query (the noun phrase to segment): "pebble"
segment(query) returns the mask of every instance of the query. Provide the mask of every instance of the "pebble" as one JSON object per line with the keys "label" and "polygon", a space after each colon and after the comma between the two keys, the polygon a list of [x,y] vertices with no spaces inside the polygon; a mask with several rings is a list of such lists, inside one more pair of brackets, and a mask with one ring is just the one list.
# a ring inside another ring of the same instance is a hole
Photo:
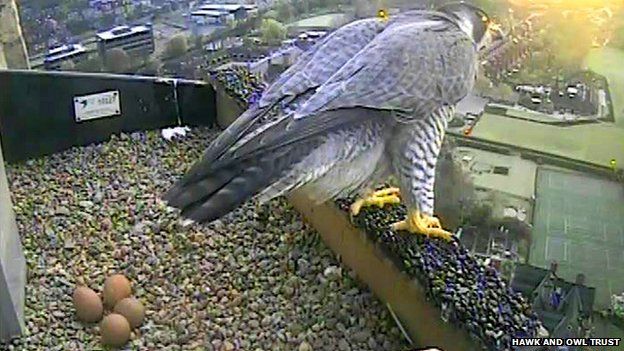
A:
{"label": "pebble", "polygon": [[[355,225],[364,229],[372,240],[407,274],[411,276],[424,287],[433,303],[439,306],[447,321],[463,328],[475,335],[485,349],[511,349],[511,339],[514,335],[518,337],[534,337],[541,326],[536,314],[531,311],[530,304],[518,294],[512,291],[493,268],[485,266],[484,262],[473,256],[455,239],[451,243],[435,239],[427,239],[422,236],[396,234],[389,229],[390,225],[406,217],[406,209],[402,204],[384,209],[366,208],[352,220]],[[335,202],[345,213],[354,199],[340,199]],[[377,344],[381,344],[383,349],[387,349],[386,340],[377,340]]]}
{"label": "pebble", "polygon": [[[200,156],[218,131],[205,128],[194,128],[183,138],[168,142],[161,138],[159,131],[142,132],[140,139],[112,137],[108,142],[69,150],[33,161],[6,166],[17,221],[28,266],[24,321],[28,327],[28,335],[9,344],[0,344],[0,350],[64,350],[66,346],[76,350],[97,350],[101,348],[98,327],[75,323],[71,305],[72,290],[80,281],[100,293],[107,274],[125,274],[133,284],[133,295],[145,305],[145,321],[129,345],[129,349],[152,350],[203,349],[264,350],[296,348],[306,340],[309,346],[321,344],[313,350],[339,350],[339,343],[356,344],[349,335],[336,334],[336,329],[327,326],[334,321],[348,320],[354,313],[370,322],[369,332],[387,343],[389,350],[401,350],[407,346],[401,334],[391,328],[392,318],[384,306],[365,288],[350,280],[325,278],[334,283],[321,290],[317,277],[342,275],[340,264],[329,249],[321,244],[318,236],[282,197],[262,206],[249,201],[232,214],[210,224],[183,223],[178,211],[163,206],[159,198]],[[291,252],[296,252],[297,271],[285,264]],[[357,346],[359,350],[381,350]],[[304,333],[298,341],[293,341],[300,333]],[[289,240],[282,240],[286,234],[291,235]],[[315,334],[308,339],[307,332]]]}
{"label": "pebble", "polygon": [[311,345],[308,342],[304,341],[302,342],[301,342],[298,348],[298,351],[313,351],[313,349]]}

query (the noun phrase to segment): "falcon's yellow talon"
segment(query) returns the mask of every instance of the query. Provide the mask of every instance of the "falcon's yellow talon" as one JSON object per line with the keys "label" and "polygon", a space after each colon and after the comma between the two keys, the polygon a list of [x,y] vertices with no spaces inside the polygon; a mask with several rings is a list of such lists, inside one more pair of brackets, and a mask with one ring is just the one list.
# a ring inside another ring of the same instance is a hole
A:
{"label": "falcon's yellow talon", "polygon": [[351,212],[354,216],[358,215],[363,207],[372,206],[376,206],[382,208],[387,204],[400,204],[400,190],[397,188],[387,188],[372,192],[369,196],[356,200],[351,206]]}
{"label": "falcon's yellow talon", "polygon": [[436,217],[424,217],[429,221],[428,226],[432,228],[437,228],[441,229],[442,227],[440,222],[438,218]]}
{"label": "falcon's yellow talon", "polygon": [[425,235],[428,237],[437,237],[451,242],[453,234],[441,228],[439,219],[435,217],[424,215],[417,211],[410,211],[406,220],[395,223],[392,225],[392,229],[400,231],[402,230],[407,231],[413,234],[418,234]]}

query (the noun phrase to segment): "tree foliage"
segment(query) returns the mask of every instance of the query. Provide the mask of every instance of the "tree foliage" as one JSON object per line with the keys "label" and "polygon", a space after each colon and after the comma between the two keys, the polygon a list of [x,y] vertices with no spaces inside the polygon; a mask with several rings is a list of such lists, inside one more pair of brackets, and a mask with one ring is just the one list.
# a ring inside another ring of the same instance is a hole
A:
{"label": "tree foliage", "polygon": [[139,74],[149,76],[156,76],[159,74],[159,70],[160,66],[158,62],[149,58],[146,58],[143,65],[137,72]]}
{"label": "tree foliage", "polygon": [[502,101],[506,101],[513,102],[517,101],[517,95],[514,91],[511,86],[502,83],[496,84],[493,83],[481,72],[478,73],[474,88],[476,93],[481,96],[491,98],[495,100]]}
{"label": "tree foliage", "polygon": [[615,30],[612,35],[611,41],[610,41],[609,45],[612,47],[624,50],[624,21],[622,21],[622,22]]}
{"label": "tree foliage", "polygon": [[262,37],[263,41],[269,44],[276,44],[284,40],[287,36],[287,30],[285,26],[277,20],[271,19],[264,19],[262,22],[261,29]]}
{"label": "tree foliage", "polygon": [[84,72],[90,72],[94,73],[101,72],[103,69],[102,61],[99,56],[92,56],[87,59],[76,64],[74,68],[75,71]]}
{"label": "tree foliage", "polygon": [[437,163],[436,170],[436,179],[434,191],[435,198],[435,211],[445,225],[450,229],[456,228],[461,224],[461,220],[467,209],[471,208],[474,201],[474,186],[471,178],[459,162],[453,158],[453,151],[455,146],[450,139],[446,139],[443,144]]}
{"label": "tree foliage", "polygon": [[505,12],[508,8],[508,4],[504,1],[496,0],[472,0],[473,4],[482,9],[491,16]]}
{"label": "tree foliage", "polygon": [[310,12],[310,1],[306,0],[293,0],[292,4],[295,11],[299,14],[305,14]]}
{"label": "tree foliage", "polygon": [[107,71],[114,73],[127,73],[130,69],[131,65],[131,61],[129,56],[124,50],[117,48],[108,51],[106,59],[106,67]]}
{"label": "tree foliage", "polygon": [[272,19],[278,19],[279,17],[279,15],[276,10],[270,10],[265,13],[264,13],[263,17],[267,19],[271,18]]}
{"label": "tree foliage", "polygon": [[188,45],[186,36],[180,34],[175,36],[167,42],[164,54],[166,58],[174,58],[179,57],[185,54],[188,49]]}
{"label": "tree foliage", "polygon": [[492,222],[493,218],[492,219],[493,211],[492,206],[486,203],[477,203],[469,209],[468,214],[464,218],[465,224],[482,228],[488,228]]}
{"label": "tree foliage", "polygon": [[278,16],[277,19],[278,19],[282,22],[289,22],[296,17],[295,9],[289,0],[279,0],[275,6],[275,12],[276,10]]}
{"label": "tree foliage", "polygon": [[367,0],[355,0],[353,4],[354,17],[357,18],[362,18],[369,17],[373,15],[375,11],[374,12],[373,6],[371,2]]}
{"label": "tree foliage", "polygon": [[575,72],[581,68],[587,55],[592,48],[594,37],[596,33],[592,27],[587,25],[585,18],[569,18],[556,14],[552,13],[548,15],[548,27],[544,36],[545,49],[552,60],[552,64],[553,68],[560,69],[565,73]]}

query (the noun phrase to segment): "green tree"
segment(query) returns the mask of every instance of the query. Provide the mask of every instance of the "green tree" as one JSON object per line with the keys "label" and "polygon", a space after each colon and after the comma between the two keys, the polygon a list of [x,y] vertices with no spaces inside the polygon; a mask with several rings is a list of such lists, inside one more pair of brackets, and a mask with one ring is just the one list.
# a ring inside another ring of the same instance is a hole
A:
{"label": "green tree", "polygon": [[172,38],[166,45],[165,51],[164,53],[165,57],[170,58],[180,57],[186,53],[188,49],[188,45],[187,40],[185,35],[179,34]]}
{"label": "green tree", "polygon": [[74,69],[77,71],[82,72],[92,72],[94,73],[101,72],[103,69],[102,61],[99,56],[92,56],[87,59],[76,64]]}
{"label": "green tree", "polygon": [[297,13],[302,14],[306,14],[310,12],[310,2],[307,0],[294,0],[292,4],[296,12]]}
{"label": "green tree", "polygon": [[477,76],[475,83],[474,89],[476,93],[482,96],[486,96],[492,91],[493,85],[493,84],[490,79],[487,78],[484,73],[480,70]]}
{"label": "green tree", "polygon": [[363,18],[372,16],[375,12],[372,5],[370,1],[366,0],[355,0],[354,4],[353,5],[354,17],[357,18]]}
{"label": "green tree", "polygon": [[68,60],[68,61],[63,62],[60,67],[61,71],[73,71],[75,70],[75,66],[74,62]]}
{"label": "green tree", "polygon": [[131,62],[130,58],[124,50],[117,48],[111,50],[107,53],[106,62],[106,67],[107,71],[114,73],[128,73],[131,66]]}
{"label": "green tree", "polygon": [[149,76],[157,76],[159,73],[160,64],[156,61],[149,58],[146,58],[144,62],[142,67],[136,72],[139,74]]}
{"label": "green tree", "polygon": [[493,211],[492,206],[486,203],[477,203],[469,209],[468,215],[464,219],[465,224],[472,225],[481,228],[485,228],[489,227],[492,222],[492,217]]}
{"label": "green tree", "polygon": [[616,29],[613,33],[610,41],[609,46],[620,49],[624,49],[624,23],[621,23]]}
{"label": "green tree", "polygon": [[456,145],[448,138],[444,141],[436,167],[436,180],[434,190],[435,211],[445,226],[450,229],[455,229],[460,225],[467,209],[471,208],[474,201],[474,185],[470,176],[461,164],[452,156]]}
{"label": "green tree", "polygon": [[194,35],[192,38],[193,44],[195,49],[202,49],[204,41],[204,38],[200,35]]}
{"label": "green tree", "polygon": [[571,73],[580,69],[585,58],[592,47],[595,31],[588,25],[584,19],[574,18],[566,18],[562,16],[553,15],[548,17],[549,27],[545,40],[547,44],[547,50],[551,50],[554,68],[562,69],[562,73]]}
{"label": "green tree", "polygon": [[271,45],[278,44],[287,37],[287,30],[285,26],[277,20],[271,19],[264,19],[262,23],[261,28],[262,38],[264,42]]}
{"label": "green tree", "polygon": [[268,19],[269,18],[274,19],[278,19],[279,15],[276,10],[270,10],[265,13],[264,13],[263,17]]}
{"label": "green tree", "polygon": [[508,8],[506,2],[498,0],[473,0],[473,4],[484,10],[488,15],[493,16],[506,12]]}
{"label": "green tree", "polygon": [[494,222],[496,223],[493,224],[497,227],[503,226],[510,231],[509,232],[511,239],[519,241],[520,240],[526,241],[530,244],[531,236],[531,227],[525,222],[521,221],[516,218],[511,218],[507,217]]}
{"label": "green tree", "polygon": [[511,102],[515,102],[517,99],[516,93],[514,91],[509,85],[503,83],[497,84],[499,85],[494,85],[491,91],[487,96],[488,96],[496,100]]}
{"label": "green tree", "polygon": [[286,0],[279,0],[275,6],[275,9],[278,15],[278,19],[283,22],[290,22],[296,15],[295,10],[290,1]]}

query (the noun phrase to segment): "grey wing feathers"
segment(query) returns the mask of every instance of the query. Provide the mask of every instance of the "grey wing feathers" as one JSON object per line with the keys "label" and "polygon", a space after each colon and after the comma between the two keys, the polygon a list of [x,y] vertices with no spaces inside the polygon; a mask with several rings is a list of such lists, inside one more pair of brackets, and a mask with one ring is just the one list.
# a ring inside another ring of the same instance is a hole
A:
{"label": "grey wing feathers", "polygon": [[297,62],[281,75],[279,79],[269,87],[265,91],[258,105],[251,108],[244,113],[231,125],[210,145],[201,161],[196,164],[179,182],[184,184],[202,177],[212,163],[226,154],[228,150],[235,149],[238,145],[243,144],[254,135],[264,128],[257,120],[267,113],[273,106],[284,98],[289,97],[291,101],[298,100],[311,89],[318,87],[354,55],[365,46],[380,32],[386,27],[385,22],[373,18],[356,21],[342,27],[329,35],[313,48],[304,54]]}
{"label": "grey wing feathers", "polygon": [[299,60],[282,74],[264,93],[259,104],[262,108],[285,96],[295,96],[315,87],[320,86],[351,58],[371,41],[387,26],[385,22],[375,18],[371,18],[352,22],[331,33],[313,48],[305,53]]}
{"label": "grey wing feathers", "polygon": [[472,86],[476,68],[476,51],[472,40],[451,22],[441,19],[424,22],[397,24],[388,28],[378,36],[325,83],[297,112],[298,117],[305,116],[328,110],[358,106],[407,112],[413,115],[427,116],[443,104],[454,105],[468,93]]}
{"label": "grey wing feathers", "polygon": [[[318,147],[290,169],[281,179],[265,189],[259,195],[258,200],[263,202],[284,194],[293,189],[302,187],[311,199],[318,203],[337,198],[340,195],[346,195],[357,189],[370,178],[375,168],[368,167],[383,155],[385,134],[388,130],[382,111],[375,111],[379,116],[329,132],[320,137],[323,141]],[[349,114],[362,114],[361,109],[353,109],[339,112]]]}

